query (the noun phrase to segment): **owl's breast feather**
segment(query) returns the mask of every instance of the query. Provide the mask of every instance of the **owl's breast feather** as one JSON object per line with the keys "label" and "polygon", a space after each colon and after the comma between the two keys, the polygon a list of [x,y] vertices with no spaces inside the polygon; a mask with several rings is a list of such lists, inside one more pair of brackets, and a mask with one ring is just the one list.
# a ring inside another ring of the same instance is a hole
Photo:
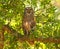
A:
{"label": "owl's breast feather", "polygon": [[31,28],[30,27],[30,23],[29,22],[25,22],[24,25],[24,26],[26,30],[30,30]]}

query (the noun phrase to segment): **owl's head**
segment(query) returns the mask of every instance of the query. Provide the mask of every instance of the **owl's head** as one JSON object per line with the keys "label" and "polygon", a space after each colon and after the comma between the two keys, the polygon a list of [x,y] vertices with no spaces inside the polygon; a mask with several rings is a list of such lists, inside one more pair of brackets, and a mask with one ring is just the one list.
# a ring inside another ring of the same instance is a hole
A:
{"label": "owl's head", "polygon": [[26,7],[24,13],[27,14],[33,14],[34,12],[32,8],[30,7]]}

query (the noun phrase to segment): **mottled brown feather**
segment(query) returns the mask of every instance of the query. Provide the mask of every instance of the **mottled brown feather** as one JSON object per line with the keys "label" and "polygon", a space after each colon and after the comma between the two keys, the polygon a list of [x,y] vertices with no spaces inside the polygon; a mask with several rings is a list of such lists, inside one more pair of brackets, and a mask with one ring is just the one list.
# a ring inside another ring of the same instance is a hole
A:
{"label": "mottled brown feather", "polygon": [[26,7],[24,11],[24,14],[22,22],[22,27],[25,35],[26,33],[26,35],[30,34],[31,29],[36,25],[36,23],[34,19],[34,12],[32,8],[30,7]]}

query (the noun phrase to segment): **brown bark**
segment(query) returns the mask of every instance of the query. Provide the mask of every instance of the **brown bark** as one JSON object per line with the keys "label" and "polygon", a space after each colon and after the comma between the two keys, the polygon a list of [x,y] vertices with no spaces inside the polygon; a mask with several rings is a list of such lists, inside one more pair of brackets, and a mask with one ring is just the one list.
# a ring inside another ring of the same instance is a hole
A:
{"label": "brown bark", "polygon": [[4,45],[4,34],[0,29],[0,49],[3,49]]}
{"label": "brown bark", "polygon": [[6,25],[4,25],[2,29],[2,31],[0,31],[0,49],[3,49],[4,43],[4,31],[7,31],[8,33],[14,35],[12,36],[16,36],[16,39],[21,42],[27,41],[31,44],[34,44],[34,41],[38,41],[46,43],[60,43],[60,38],[56,39],[58,38],[48,37],[50,38],[43,38],[39,37],[41,38],[36,38],[32,37],[31,39],[30,37],[23,35],[25,36],[23,36],[19,34],[18,33],[17,31],[10,27]]}
{"label": "brown bark", "polygon": [[25,37],[25,36],[21,38],[19,38],[19,40],[20,42],[27,41],[31,44],[34,44],[34,41],[39,41],[45,43],[55,43],[59,44],[60,42],[60,38],[56,39],[57,38],[48,37],[50,38],[32,38],[30,39],[29,37]]}

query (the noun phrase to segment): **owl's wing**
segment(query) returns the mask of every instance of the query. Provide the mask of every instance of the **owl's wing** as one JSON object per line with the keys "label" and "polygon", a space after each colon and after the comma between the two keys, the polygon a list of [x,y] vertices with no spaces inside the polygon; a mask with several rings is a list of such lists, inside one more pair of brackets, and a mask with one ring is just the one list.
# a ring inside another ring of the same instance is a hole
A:
{"label": "owl's wing", "polygon": [[34,29],[36,26],[36,22],[37,21],[33,20],[31,22],[31,29]]}

